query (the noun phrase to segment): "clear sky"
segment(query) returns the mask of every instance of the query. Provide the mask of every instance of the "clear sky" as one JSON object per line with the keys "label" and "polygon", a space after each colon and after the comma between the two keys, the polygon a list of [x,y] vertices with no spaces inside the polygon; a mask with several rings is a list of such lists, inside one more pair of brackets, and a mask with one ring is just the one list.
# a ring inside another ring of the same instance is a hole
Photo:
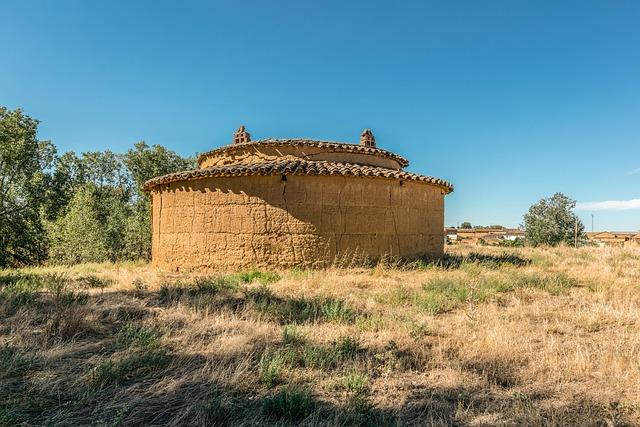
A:
{"label": "clear sky", "polygon": [[593,1],[520,0],[387,2],[365,1],[73,1],[3,0],[0,15],[0,105],[22,109],[41,121],[39,138],[52,140],[61,151],[126,150],[139,140],[161,144],[187,156],[229,143],[238,124],[245,124],[254,138],[301,137],[356,142],[363,127],[372,128],[379,146],[409,158],[411,171],[449,179],[457,188],[446,200],[446,223],[502,224],[516,227],[530,204],[559,190],[582,203],[579,213],[590,231],[593,212],[596,230],[640,230],[640,1]]}

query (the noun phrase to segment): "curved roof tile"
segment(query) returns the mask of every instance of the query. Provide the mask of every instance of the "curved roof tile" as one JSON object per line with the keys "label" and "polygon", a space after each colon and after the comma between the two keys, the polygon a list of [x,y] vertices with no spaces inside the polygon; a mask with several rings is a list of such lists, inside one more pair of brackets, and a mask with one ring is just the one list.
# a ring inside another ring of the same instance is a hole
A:
{"label": "curved roof tile", "polygon": [[198,156],[198,166],[207,157],[216,154],[223,154],[241,148],[258,144],[265,146],[275,146],[290,145],[297,146],[301,145],[315,147],[336,149],[348,152],[361,152],[369,154],[376,154],[396,160],[402,168],[408,166],[409,161],[403,157],[389,151],[378,148],[355,144],[345,143],[340,142],[322,141],[307,139],[265,139],[230,145],[225,146],[203,153]]}
{"label": "curved roof tile", "polygon": [[411,173],[393,169],[348,163],[338,163],[326,161],[297,160],[286,160],[253,164],[244,164],[228,165],[173,173],[151,179],[144,184],[144,190],[149,191],[156,186],[184,180],[214,177],[258,175],[329,175],[377,177],[423,182],[440,187],[448,193],[453,191],[454,187],[447,181],[438,178]]}

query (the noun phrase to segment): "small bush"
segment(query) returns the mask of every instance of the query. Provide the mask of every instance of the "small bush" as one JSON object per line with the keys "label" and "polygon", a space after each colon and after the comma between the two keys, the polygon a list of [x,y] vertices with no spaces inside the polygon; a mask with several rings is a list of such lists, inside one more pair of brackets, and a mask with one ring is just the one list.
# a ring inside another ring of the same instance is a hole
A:
{"label": "small bush", "polygon": [[6,408],[0,408],[0,427],[11,427],[16,426],[20,424],[19,419],[10,409]]}
{"label": "small bush", "polygon": [[368,391],[369,385],[369,376],[367,375],[356,372],[352,372],[342,378],[342,385],[348,390],[356,394],[364,394]]}
{"label": "small bush", "polygon": [[303,333],[294,325],[286,325],[283,330],[283,344],[286,346],[292,346],[303,345],[305,342],[305,337]]}
{"label": "small bush", "polygon": [[438,314],[452,310],[462,303],[466,301],[469,296],[469,287],[465,284],[454,278],[435,278],[423,285],[423,293],[418,298],[418,305],[430,314]]}
{"label": "small bush", "polygon": [[360,347],[358,340],[346,336],[339,338],[329,346],[325,347],[308,344],[302,347],[298,353],[296,363],[302,367],[323,370],[331,369],[346,361],[355,359]]}
{"label": "small bush", "polygon": [[106,387],[119,385],[131,379],[143,377],[163,369],[168,363],[168,355],[164,349],[157,348],[152,350],[135,352],[119,360],[108,360],[94,367],[91,375],[94,386],[99,387]]}
{"label": "small bush", "polygon": [[360,344],[358,340],[354,338],[347,336],[342,336],[335,341],[332,345],[335,350],[340,358],[347,358],[354,357],[360,349]]}
{"label": "small bush", "polygon": [[290,360],[286,357],[286,353],[282,352],[277,352],[270,354],[267,352],[262,355],[259,364],[259,376],[262,383],[268,387],[272,387],[281,382],[283,371],[290,366]]}
{"label": "small bush", "polygon": [[147,326],[139,326],[132,323],[128,323],[119,330],[116,336],[116,343],[121,347],[128,348],[134,346],[141,347],[139,348],[159,347],[161,335],[160,331],[155,328]]}
{"label": "small bush", "polygon": [[311,413],[315,405],[313,399],[308,391],[304,390],[291,390],[285,389],[272,396],[265,399],[263,405],[263,412],[267,417],[278,418],[290,421],[301,421]]}
{"label": "small bush", "polygon": [[37,299],[37,293],[41,286],[40,282],[36,282],[29,279],[19,279],[21,280],[4,287],[0,291],[0,301],[4,301],[11,310],[17,309],[23,306],[33,305]]}
{"label": "small bush", "polygon": [[380,303],[393,305],[400,306],[413,302],[415,298],[414,292],[404,286],[401,285],[396,287],[390,292],[383,297],[378,299]]}

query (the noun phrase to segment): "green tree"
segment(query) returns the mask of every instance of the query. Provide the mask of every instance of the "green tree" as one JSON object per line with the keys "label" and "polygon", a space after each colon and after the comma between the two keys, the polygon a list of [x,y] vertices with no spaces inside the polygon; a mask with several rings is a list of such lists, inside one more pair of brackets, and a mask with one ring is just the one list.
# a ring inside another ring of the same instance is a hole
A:
{"label": "green tree", "polygon": [[51,245],[49,253],[52,261],[56,263],[73,264],[84,262],[103,262],[112,259],[112,250],[107,231],[100,214],[101,208],[96,189],[92,184],[85,184],[76,191],[67,208],[66,213],[48,226]]}
{"label": "green tree", "polygon": [[465,229],[472,229],[472,224],[469,222],[463,222],[460,226],[460,228]]}
{"label": "green tree", "polygon": [[172,151],[158,145],[149,146],[143,141],[135,144],[134,148],[129,150],[124,157],[124,163],[130,172],[138,197],[146,196],[142,189],[143,184],[148,180],[155,177],[178,171],[188,170],[194,168],[194,159],[190,158],[184,158]]}
{"label": "green tree", "polygon": [[54,165],[54,170],[51,176],[48,188],[48,193],[45,202],[44,215],[47,220],[52,221],[64,214],[65,209],[71,200],[78,188],[86,182],[85,169],[83,162],[74,152],[68,152],[55,158]]}
{"label": "green tree", "polygon": [[530,207],[528,212],[524,216],[525,227],[526,229],[525,234],[527,243],[536,246],[545,244],[554,246],[562,243],[569,244],[573,244],[577,223],[577,232],[579,241],[584,239],[584,226],[573,212],[576,202],[568,197],[561,193],[557,193],[550,197],[542,199],[538,202]]}
{"label": "green tree", "polygon": [[47,246],[40,210],[43,205],[47,184],[50,179],[50,168],[55,157],[55,149],[49,141],[38,141],[37,136],[38,121],[25,114],[19,109],[12,111],[0,106],[0,267],[19,266],[40,262],[45,259]]}

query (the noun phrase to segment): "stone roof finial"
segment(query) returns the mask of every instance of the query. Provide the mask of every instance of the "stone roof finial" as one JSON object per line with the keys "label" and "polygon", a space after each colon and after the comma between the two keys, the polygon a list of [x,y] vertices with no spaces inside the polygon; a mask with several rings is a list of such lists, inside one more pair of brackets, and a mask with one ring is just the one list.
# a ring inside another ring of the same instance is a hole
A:
{"label": "stone roof finial", "polygon": [[375,147],[376,145],[374,136],[370,129],[364,129],[360,137],[360,145],[363,145],[369,147]]}
{"label": "stone roof finial", "polygon": [[237,144],[250,142],[251,140],[250,134],[245,130],[245,126],[243,125],[242,124],[234,134],[233,139],[233,144]]}

